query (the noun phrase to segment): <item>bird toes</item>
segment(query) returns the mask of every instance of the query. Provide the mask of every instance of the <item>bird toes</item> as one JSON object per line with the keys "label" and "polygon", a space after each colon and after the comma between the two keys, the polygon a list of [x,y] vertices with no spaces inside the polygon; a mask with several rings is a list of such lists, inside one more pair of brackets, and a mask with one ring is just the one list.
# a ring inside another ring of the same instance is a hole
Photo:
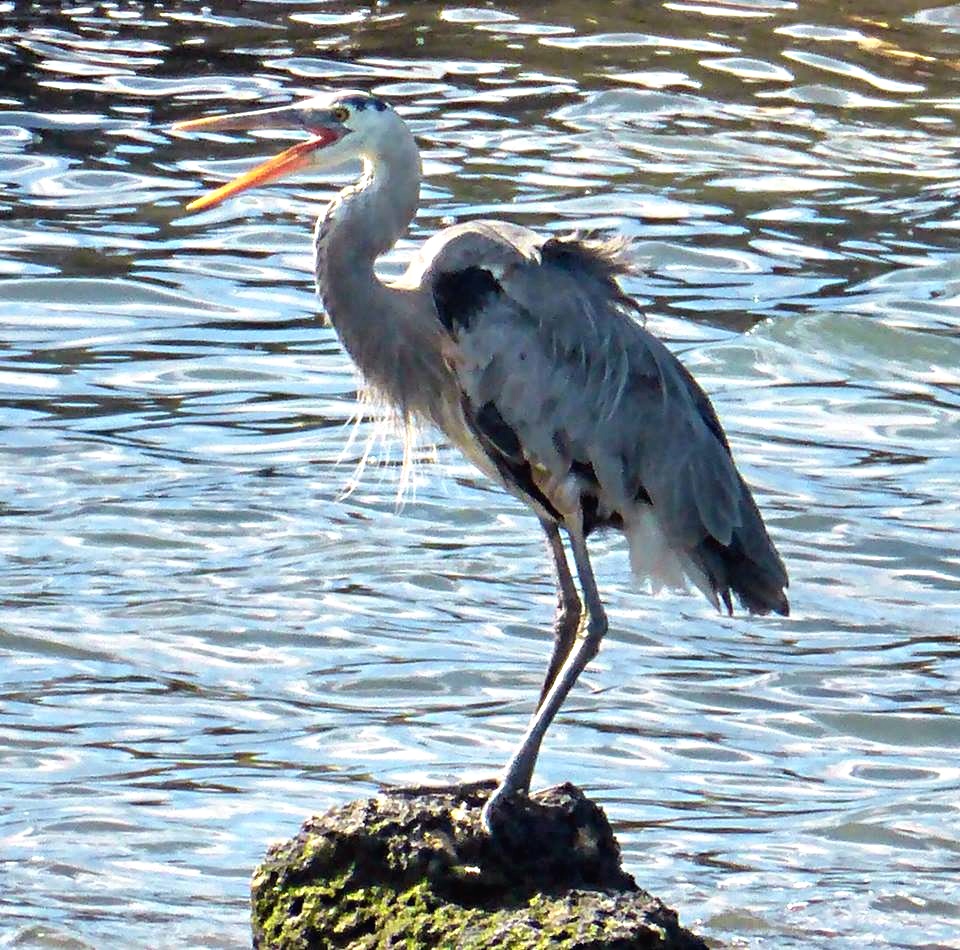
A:
{"label": "bird toes", "polygon": [[491,838],[501,837],[510,824],[511,816],[516,815],[517,807],[521,801],[526,799],[526,795],[521,791],[508,788],[505,784],[501,783],[488,798],[481,811],[481,823],[484,830]]}

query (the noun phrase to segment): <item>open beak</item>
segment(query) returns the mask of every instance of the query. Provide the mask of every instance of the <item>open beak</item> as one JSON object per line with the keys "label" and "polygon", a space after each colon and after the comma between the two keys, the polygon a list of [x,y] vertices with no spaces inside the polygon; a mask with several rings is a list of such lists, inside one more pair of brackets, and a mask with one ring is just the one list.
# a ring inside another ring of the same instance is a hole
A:
{"label": "open beak", "polygon": [[[310,122],[308,128],[312,138],[292,146],[214,190],[189,203],[186,207],[187,211],[197,211],[217,205],[229,197],[247,189],[290,175],[308,166],[313,152],[338,140],[344,133],[333,124],[329,126],[316,122]],[[304,112],[299,105],[284,107],[176,122],[172,127],[175,131],[217,131],[305,127]]]}

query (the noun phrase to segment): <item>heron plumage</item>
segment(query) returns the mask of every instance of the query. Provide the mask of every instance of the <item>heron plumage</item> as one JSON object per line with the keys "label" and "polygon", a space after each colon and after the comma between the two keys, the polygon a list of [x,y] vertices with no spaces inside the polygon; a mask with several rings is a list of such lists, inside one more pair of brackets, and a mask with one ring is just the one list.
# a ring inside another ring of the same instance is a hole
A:
{"label": "heron plumage", "polygon": [[[751,612],[785,612],[785,570],[768,536],[748,488],[736,470],[726,438],[708,397],[668,349],[638,322],[635,305],[616,282],[628,266],[621,247],[570,239],[543,239],[512,227],[502,238],[494,222],[479,223],[480,241],[474,225],[462,225],[440,245],[422,279],[432,290],[438,316],[456,346],[456,358],[448,359],[461,390],[467,429],[489,457],[505,485],[543,516],[560,521],[572,502],[587,516],[585,535],[600,527],[621,528],[628,540],[634,573],[657,588],[683,586],[688,579],[716,605],[730,606],[731,590]],[[481,423],[484,411],[509,438],[507,447]],[[760,587],[745,582],[747,565],[764,574]],[[485,269],[485,252],[494,263]]]}

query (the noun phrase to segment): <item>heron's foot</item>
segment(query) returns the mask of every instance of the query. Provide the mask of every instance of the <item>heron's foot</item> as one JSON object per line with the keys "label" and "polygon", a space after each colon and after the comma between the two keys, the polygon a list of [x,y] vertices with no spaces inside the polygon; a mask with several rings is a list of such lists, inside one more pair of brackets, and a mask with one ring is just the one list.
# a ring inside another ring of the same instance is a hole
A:
{"label": "heron's foot", "polygon": [[503,830],[509,825],[511,814],[515,813],[519,804],[527,799],[527,790],[523,788],[516,788],[505,781],[500,783],[487,800],[481,811],[481,823],[484,830],[490,837],[495,838],[502,834]]}
{"label": "heron's foot", "polygon": [[[481,819],[484,830],[493,837],[497,836],[498,827],[502,829],[514,802],[527,800],[542,736],[536,734],[531,728],[507,765],[503,773],[503,778],[483,807]],[[540,712],[535,714],[534,726]]]}

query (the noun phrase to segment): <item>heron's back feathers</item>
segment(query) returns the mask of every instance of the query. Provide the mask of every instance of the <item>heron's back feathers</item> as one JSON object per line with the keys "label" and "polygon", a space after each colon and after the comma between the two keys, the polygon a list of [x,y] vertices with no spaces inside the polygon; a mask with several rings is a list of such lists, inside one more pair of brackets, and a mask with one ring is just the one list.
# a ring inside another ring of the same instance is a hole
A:
{"label": "heron's back feathers", "polygon": [[637,307],[616,281],[629,268],[624,244],[540,238],[526,229],[490,222],[475,222],[448,229],[433,239],[420,280],[431,292],[438,316],[451,341],[447,359],[461,389],[462,426],[447,427],[451,439],[545,518],[560,521],[582,511],[584,531],[615,526],[627,535],[634,572],[658,585],[680,586],[688,578],[716,605],[731,608],[731,593],[752,613],[787,612],[787,576],[749,490],[733,463],[726,437],[707,396],[669,350],[637,322]]}

